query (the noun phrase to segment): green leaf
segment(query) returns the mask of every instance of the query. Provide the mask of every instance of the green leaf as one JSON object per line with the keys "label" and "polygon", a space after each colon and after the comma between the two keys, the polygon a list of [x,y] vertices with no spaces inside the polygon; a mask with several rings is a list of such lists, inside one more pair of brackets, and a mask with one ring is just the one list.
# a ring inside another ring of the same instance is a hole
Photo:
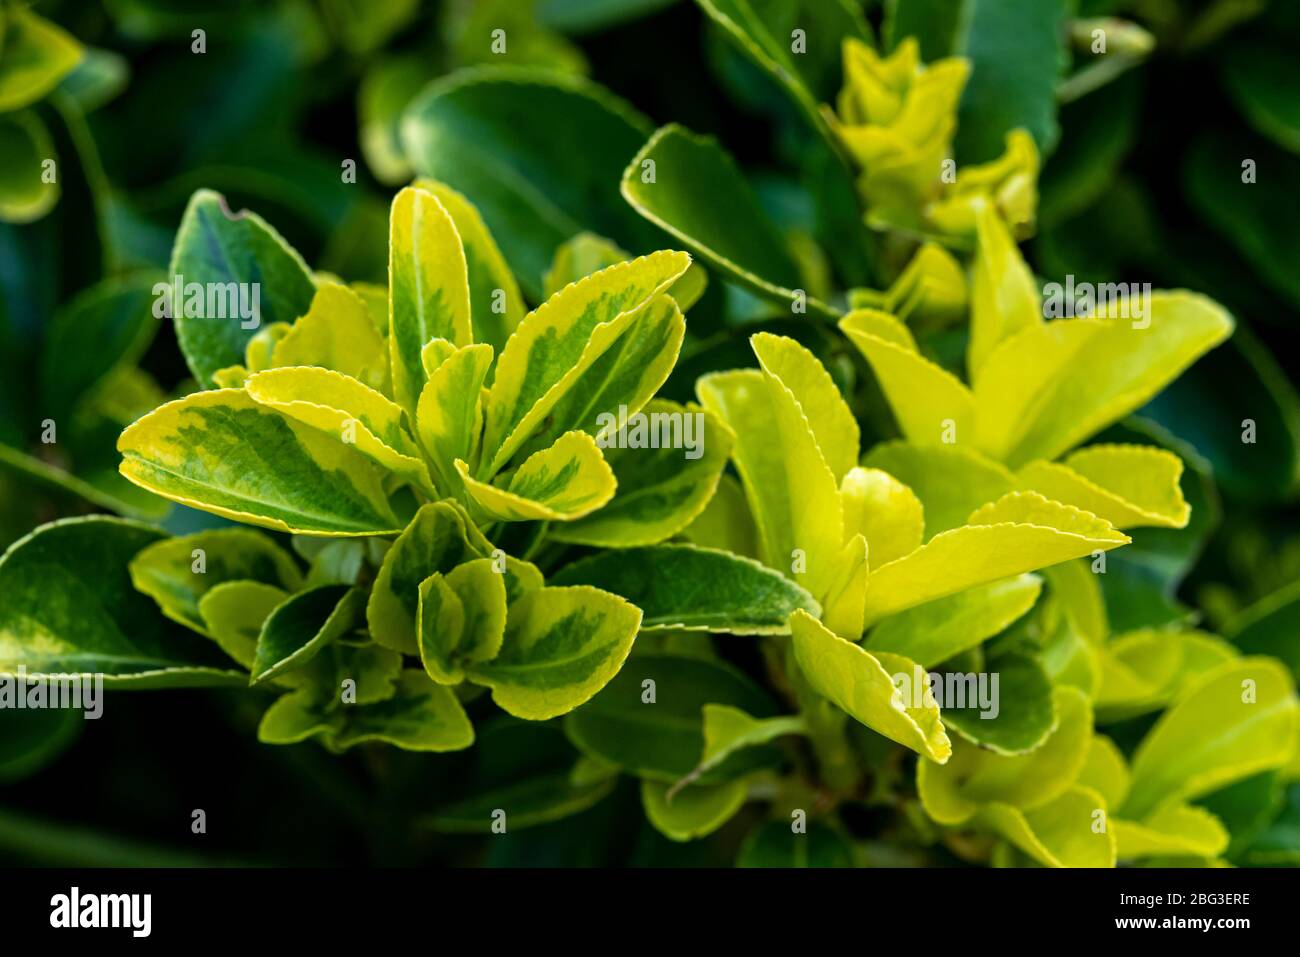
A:
{"label": "green leaf", "polygon": [[1054,728],[1056,720],[1052,698],[1052,683],[1039,662],[1025,654],[1008,654],[990,661],[982,670],[998,683],[991,688],[994,708],[984,709],[975,694],[975,687],[965,682],[957,691],[958,698],[965,697],[965,707],[959,707],[946,697],[942,714],[945,725],[954,729],[966,739],[999,754],[1024,754],[1040,745]]}
{"label": "green leaf", "polygon": [[360,452],[260,405],[241,390],[225,389],[196,393],[163,406],[133,423],[118,439],[122,474],[133,483],[177,502],[244,522],[289,532],[329,535],[392,535],[401,527],[382,488],[382,475]]}
{"label": "green leaf", "polygon": [[57,521],[43,526],[12,545],[0,559],[0,591],[6,598],[0,605],[0,672],[13,673],[22,666],[30,676],[45,674],[103,674],[106,686],[138,689],[243,684],[244,675],[225,666],[222,655],[199,638],[162,617],[148,597],[134,590],[127,565],[139,550],[164,538],[161,530],[122,519],[92,516]]}
{"label": "green leaf", "polygon": [[953,53],[968,58],[973,69],[959,108],[955,153],[963,164],[994,159],[1001,152],[1006,132],[1022,126],[1033,135],[1041,153],[1048,154],[1058,138],[1056,88],[1067,61],[1065,46],[1067,16],[1073,11],[1065,0],[965,0],[959,20],[959,31]]}
{"label": "green leaf", "polygon": [[682,842],[705,837],[720,828],[738,812],[745,802],[748,789],[743,781],[732,781],[714,785],[689,787],[669,794],[669,786],[661,782],[641,780],[641,798],[646,817],[655,828],[671,840]]}
{"label": "green leaf", "polygon": [[667,544],[602,552],[563,568],[552,579],[556,584],[593,586],[624,597],[643,611],[642,630],[673,628],[736,634],[788,634],[787,618],[796,608],[819,614],[819,605],[803,588],[756,562],[722,551],[685,544]]}
{"label": "green leaf", "polygon": [[1039,659],[1047,675],[1053,684],[1076,687],[1089,696],[1095,696],[1101,683],[1101,651],[1096,643],[1087,637],[1069,614],[1055,614],[1056,605],[1054,601],[1046,607],[1054,617],[1047,619],[1047,627],[1042,630],[1043,637]]}
{"label": "green leaf", "polygon": [[1255,773],[1285,765],[1294,751],[1300,712],[1291,675],[1277,661],[1260,657],[1249,657],[1227,662],[1203,674],[1160,719],[1135,752],[1132,763],[1132,788],[1122,809],[1125,817],[1139,820],[1166,804],[1200,796]]}
{"label": "green leaf", "polygon": [[[1038,212],[1039,229],[1052,229],[1084,213],[1109,192],[1136,141],[1144,105],[1144,85],[1135,72],[1062,106],[1061,115],[1062,139],[1043,169],[1039,185],[1041,196]],[[1106,63],[1108,58],[1104,55],[1093,62]]]}
{"label": "green leaf", "polygon": [[377,574],[367,607],[367,618],[372,638],[381,645],[411,655],[419,654],[417,622],[421,583],[433,573],[447,574],[462,563],[487,556],[493,549],[460,508],[446,501],[423,506],[387,552]]}
{"label": "green leaf", "polygon": [[402,151],[399,126],[401,112],[430,79],[430,70],[417,54],[379,56],[367,66],[360,80],[357,98],[358,140],[369,169],[383,185],[394,187],[410,180],[412,171]]}
{"label": "green leaf", "polygon": [[910,658],[925,667],[932,667],[975,647],[985,640],[998,634],[1029,611],[1035,604],[1041,591],[1041,580],[1037,575],[1024,574],[972,588],[885,617],[871,632],[863,644],[869,652],[884,651]]}
{"label": "green leaf", "polygon": [[1286,790],[1287,797],[1285,806],[1281,813],[1250,846],[1245,858],[1249,863],[1265,865],[1274,864],[1294,865],[1300,858],[1300,784],[1292,783]]}
{"label": "green leaf", "polygon": [[869,289],[851,289],[848,296],[851,309],[879,308],[905,321],[945,323],[962,317],[966,311],[968,298],[965,271],[961,263],[949,252],[932,240],[922,244],[903,270],[884,293]]}
{"label": "green leaf", "polygon": [[537,11],[537,19],[545,25],[568,34],[574,35],[595,32],[629,21],[652,14],[661,8],[670,6],[679,0],[540,0]]}
{"label": "green leaf", "polygon": [[[851,35],[866,41],[871,33],[858,5],[838,0],[813,0],[809,2],[771,2],[767,0],[697,0],[698,5],[724,32],[743,54],[773,78],[795,102],[811,126],[830,141],[830,135],[818,105],[828,98],[827,81],[838,76],[839,48],[842,36]],[[793,28],[804,28],[804,49],[794,52],[791,37]],[[829,70],[817,69],[822,65],[835,67]]]}
{"label": "green leaf", "polygon": [[0,61],[0,113],[19,109],[43,98],[55,88],[61,79],[77,65],[83,54],[82,46],[62,28],[22,7],[14,6],[3,11],[4,23],[0,25],[0,41],[3,45],[3,57]]}
{"label": "green leaf", "polygon": [[56,760],[76,742],[84,726],[84,715],[71,708],[6,710],[0,720],[4,732],[0,736],[0,783],[10,784],[32,776]]}
{"label": "green leaf", "polygon": [[840,833],[824,823],[815,820],[807,823],[805,832],[796,832],[791,824],[780,821],[767,822],[752,832],[741,849],[736,862],[738,868],[774,868],[779,867],[802,868],[847,868],[854,865],[852,846]]}
{"label": "green leaf", "polygon": [[413,414],[426,377],[420,352],[431,339],[443,339],[459,347],[473,342],[467,260],[456,226],[441,202],[431,193],[410,186],[398,193],[392,204],[390,216],[389,279],[390,324],[388,337],[394,394],[399,404]]}
{"label": "green leaf", "polygon": [[1279,38],[1252,38],[1228,44],[1224,51],[1223,78],[1226,89],[1254,128],[1293,153],[1300,153],[1300,90],[1286,42]]}
{"label": "green leaf", "polygon": [[462,750],[473,745],[473,729],[453,691],[433,683],[423,672],[408,670],[401,673],[395,694],[385,700],[369,704],[345,705],[333,710],[325,710],[310,688],[293,692],[278,699],[264,715],[258,729],[259,741],[270,744],[293,744],[321,734],[330,750],[341,751],[361,743],[382,742],[410,751],[442,752]]}
{"label": "green leaf", "polygon": [[328,369],[305,366],[290,366],[254,373],[244,382],[244,389],[253,400],[352,448],[385,469],[399,474],[430,493],[434,490],[416,444],[404,427],[402,409],[379,392],[348,375]]}
{"label": "green leaf", "polygon": [[402,141],[416,170],[459,191],[478,208],[527,295],[540,299],[541,280],[558,245],[585,229],[607,236],[636,251],[654,247],[656,241],[639,217],[616,197],[617,183],[625,165],[652,131],[647,120],[604,89],[581,79],[546,71],[503,67],[462,70],[429,86],[407,109],[402,124]]}
{"label": "green leaf", "polygon": [[1270,594],[1238,613],[1223,626],[1224,636],[1247,655],[1272,655],[1286,663],[1294,676],[1300,677],[1300,643],[1294,639],[1300,632],[1300,583],[1295,583]]}
{"label": "green leaf", "polygon": [[[711,138],[697,136],[674,124],[659,129],[629,163],[621,181],[622,195],[637,212],[681,241],[704,261],[760,295],[788,306],[800,299],[801,277],[780,233],[760,207],[758,200],[730,156]],[[827,316],[835,315],[829,307],[809,298],[808,303]]]}
{"label": "green leaf", "polygon": [[243,667],[249,669],[253,667],[257,645],[263,624],[272,611],[289,597],[288,593],[280,588],[257,581],[239,580],[223,582],[209,589],[199,601],[199,609],[204,625],[204,631],[209,634],[222,650]]}
{"label": "green leaf", "polygon": [[614,594],[584,586],[542,588],[525,594],[510,607],[500,653],[490,661],[468,665],[465,670],[471,681],[491,687],[494,701],[509,714],[529,720],[544,720],[568,713],[600,691],[620,669],[630,650],[641,620],[641,611]]}
{"label": "green leaf", "polygon": [[526,722],[503,716],[482,726],[473,753],[473,768],[463,779],[468,786],[458,789],[418,823],[436,833],[491,833],[504,811],[507,834],[577,815],[607,797],[617,784],[617,774],[605,773],[580,778],[575,760],[581,760],[555,723]]}
{"label": "green leaf", "polygon": [[473,330],[472,341],[491,345],[494,354],[499,354],[525,314],[526,308],[516,280],[478,210],[467,198],[443,183],[425,179],[416,181],[416,187],[434,195],[451,218],[462,243],[467,266],[471,317]]}
{"label": "green leaf", "polygon": [[528,457],[510,477],[507,485],[503,488],[473,479],[465,462],[458,459],[454,464],[469,496],[482,511],[492,518],[501,521],[549,520],[564,521],[580,518],[604,506],[615,495],[616,481],[595,440],[587,432],[573,431],[564,434],[551,446]]}
{"label": "green leaf", "polygon": [[166,514],[170,507],[168,503],[125,482],[115,483],[104,481],[93,483],[35,457],[25,454],[0,443],[0,474],[11,473],[22,479],[29,480],[56,491],[77,496],[101,508],[131,517],[157,520]]}
{"label": "green leaf", "polygon": [[1031,571],[1126,544],[1131,539],[1089,513],[1051,501],[1033,492],[1014,492],[973,512],[965,526],[943,532],[909,555],[872,570],[868,582],[865,614],[868,622],[977,585]]}
{"label": "green leaf", "polygon": [[[627,446],[620,444],[618,436],[605,434],[597,439],[618,483],[614,497],[601,509],[583,518],[551,528],[549,537],[558,541],[613,548],[658,544],[684,530],[705,508],[713,496],[731,450],[733,436],[714,416],[697,409],[655,399],[642,410],[651,434],[644,439],[653,446],[631,447],[631,432]],[[665,433],[672,433],[674,420],[681,423],[680,442],[662,440]],[[687,427],[695,422],[694,438],[687,442]],[[663,429],[655,427],[657,422],[668,423]]]}
{"label": "green leaf", "polygon": [[57,203],[60,193],[58,181],[47,181],[44,174],[46,161],[57,162],[50,133],[36,113],[24,110],[0,115],[0,222],[27,223],[41,218]]}
{"label": "green leaf", "polygon": [[[201,284],[205,300],[199,315],[192,315],[188,295],[182,287],[180,301],[170,302],[180,348],[192,373],[204,387],[211,387],[215,371],[244,361],[246,345],[257,327],[231,310],[231,292],[242,288],[250,298],[256,287],[259,309],[258,324],[290,322],[309,311],[316,287],[304,261],[269,224],[250,211],[231,213],[222,195],[204,188],[194,193],[187,206],[173,245],[169,271],[173,283]],[[218,311],[224,303],[226,318],[208,315],[207,299],[217,300]]]}
{"label": "green leaf", "polygon": [[296,594],[274,609],[266,619],[260,633],[251,670],[250,684],[262,684],[309,663],[326,644],[347,635],[364,622],[364,591],[339,585],[326,585]]}
{"label": "green leaf", "polygon": [[[404,673],[402,655],[372,642],[340,639],[323,646],[302,676],[323,702],[331,702],[348,706],[377,704],[392,699],[398,692],[398,681]],[[355,695],[355,702],[343,700],[344,694]]]}
{"label": "green leaf", "polygon": [[207,632],[199,603],[209,590],[224,583],[239,580],[255,581],[291,592],[302,586],[302,575],[290,555],[264,534],[249,529],[230,528],[205,531],[190,535],[164,539],[141,549],[129,562],[130,579],[137,590],[153,598],[164,615],[197,631]]}
{"label": "green leaf", "polygon": [[137,274],[103,281],[80,294],[58,312],[46,330],[40,369],[41,397],[43,408],[51,418],[60,421],[81,403],[103,396],[117,384],[113,374],[138,362],[157,332],[159,321],[153,314],[150,276]]}
{"label": "green leaf", "polygon": [[882,36],[882,51],[892,51],[907,38],[915,38],[919,46],[921,59],[927,63],[952,55],[957,47],[962,15],[965,11],[963,4],[949,0],[885,0]]}
{"label": "green leaf", "polygon": [[[317,289],[307,312],[279,336],[272,349],[271,361],[261,368],[292,366],[317,366],[343,374],[361,382],[373,390],[386,390],[388,378],[388,359],[383,338],[375,327],[366,304],[357,292],[336,283],[322,283]],[[250,364],[251,371],[261,371]]]}
{"label": "green leaf", "polygon": [[974,510],[1001,497],[1015,488],[1014,475],[1002,466],[972,449],[958,445],[914,445],[900,440],[876,445],[863,459],[864,466],[885,471],[908,487],[920,500],[924,511],[926,540],[939,533],[962,525]]}
{"label": "green leaf", "polygon": [[[630,254],[608,239],[589,232],[581,232],[559,246],[550,267],[543,280],[543,299],[547,299],[568,285],[607,267],[632,258]],[[708,285],[708,272],[697,262],[693,262],[690,268],[670,289],[670,294],[680,310],[685,312],[700,299]]]}
{"label": "green leaf", "polygon": [[690,258],[682,252],[661,251],[602,271],[562,290],[523,320],[500,357],[488,404],[479,479],[494,475],[532,435],[547,426],[546,418],[589,371],[600,370],[600,358],[688,267]]}
{"label": "green leaf", "polygon": [[804,716],[797,715],[758,719],[752,717],[741,710],[727,705],[706,704],[703,708],[704,748],[699,764],[687,775],[673,785],[669,792],[669,796],[727,760],[731,756],[746,748],[762,746],[784,735],[808,733]]}
{"label": "green leaf", "polygon": [[[1292,266],[1300,249],[1300,239],[1292,225],[1287,198],[1300,190],[1300,158],[1255,139],[1249,143],[1250,153],[1247,157],[1232,137],[1208,129],[1192,142],[1183,161],[1182,182],[1189,202],[1205,221],[1235,248],[1251,272],[1294,307],[1300,304],[1300,280]],[[1243,163],[1246,158],[1253,159],[1261,175],[1245,180]]]}
{"label": "green leaf", "polygon": [[[1188,443],[1208,461],[1216,484],[1227,497],[1253,502],[1271,502],[1285,499],[1300,483],[1300,395],[1275,358],[1245,327],[1239,327],[1229,342],[1207,354],[1142,409],[1141,414]],[[1255,424],[1254,443],[1243,442],[1243,420],[1249,419]],[[1229,393],[1219,387],[1222,382],[1234,383]]]}
{"label": "green leaf", "polygon": [[917,788],[927,814],[939,824],[962,825],[986,807],[999,805],[1026,810],[1045,808],[1068,792],[1088,758],[1092,736],[1092,711],[1086,696],[1075,688],[1059,687],[1054,690],[1054,706],[1057,716],[1056,728],[1038,748],[1026,754],[1002,755],[959,740],[954,744],[952,756],[944,766],[921,760],[917,766]]}
{"label": "green leaf", "polygon": [[1212,301],[1190,292],[1159,292],[1147,298],[1143,319],[1120,319],[1110,315],[1085,319],[1062,319],[1023,329],[1006,338],[991,352],[974,391],[979,414],[975,445],[985,452],[1015,468],[1037,458],[1051,460],[1143,404],[1177,376],[1199,356],[1225,339],[1234,327],[1231,317]]}
{"label": "green leaf", "polygon": [[446,575],[436,573],[420,583],[417,617],[420,657],[430,677],[442,684],[456,684],[465,679],[464,664],[488,662],[500,652],[504,638],[507,616],[507,599],[504,574],[497,572],[491,559],[477,559],[459,565]]}
{"label": "green leaf", "polygon": [[951,745],[927,681],[914,702],[895,685],[896,677],[925,673],[914,663],[898,655],[888,654],[874,655],[836,635],[805,612],[797,611],[790,618],[794,657],[809,684],[820,694],[831,700],[856,720],[888,738],[940,763],[946,761],[951,753]]}
{"label": "green leaf", "polygon": [[[678,656],[639,654],[630,658],[616,677],[586,705],[565,718],[565,731],[576,746],[588,755],[650,779],[672,784],[695,769],[704,746],[701,711],[705,704],[727,704],[758,717],[770,717],[774,708],[766,693],[743,674],[727,665]],[[714,784],[729,780],[771,761],[772,754],[763,748],[747,748],[698,778],[700,784]]]}

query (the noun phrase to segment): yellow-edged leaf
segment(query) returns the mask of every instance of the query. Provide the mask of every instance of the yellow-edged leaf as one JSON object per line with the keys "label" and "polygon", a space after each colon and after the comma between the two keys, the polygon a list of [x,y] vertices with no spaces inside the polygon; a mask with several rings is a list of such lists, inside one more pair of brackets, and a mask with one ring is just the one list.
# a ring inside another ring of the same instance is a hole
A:
{"label": "yellow-edged leaf", "polygon": [[487,408],[483,451],[477,477],[488,478],[497,473],[537,430],[563,397],[620,337],[640,314],[687,270],[691,259],[686,253],[662,251],[602,270],[562,290],[524,318],[501,354]]}
{"label": "yellow-edged leaf", "polygon": [[215,390],[196,393],[162,406],[133,423],[119,436],[118,449],[124,456],[119,471],[133,483],[172,500],[236,520],[283,531],[325,535],[381,535],[397,533],[401,526],[383,490],[382,473],[360,451],[259,404],[242,390]]}
{"label": "yellow-edged leaf", "polygon": [[[482,431],[483,411],[481,392],[493,358],[492,347],[486,344],[474,344],[453,351],[430,369],[429,378],[421,391],[417,406],[416,425],[419,439],[433,464],[440,487],[450,496],[459,490],[459,478],[454,464],[457,459],[464,460],[473,467],[476,463]],[[441,351],[435,344],[446,340],[432,340],[425,357]]]}
{"label": "yellow-edged leaf", "polygon": [[555,540],[614,548],[626,548],[660,543],[681,531],[703,511],[713,497],[735,440],[729,430],[713,414],[662,400],[653,400],[642,409],[651,436],[674,435],[672,422],[681,421],[682,443],[656,441],[657,447],[613,448],[608,436],[604,437],[603,453],[617,480],[617,492],[607,505],[584,518],[552,527],[550,534]]}
{"label": "yellow-edged leaf", "polygon": [[499,354],[525,314],[525,305],[516,280],[478,210],[465,196],[443,183],[419,178],[413,185],[435,196],[452,219],[461,240],[466,262],[473,336],[471,341],[491,345],[494,354]]}
{"label": "yellow-edged leaf", "polygon": [[529,720],[545,720],[568,712],[590,699],[617,674],[632,647],[641,618],[641,611],[618,596],[588,586],[545,587],[525,594],[511,606],[500,652],[490,661],[468,665],[465,670],[472,681],[491,687],[493,700],[509,714]]}
{"label": "yellow-edged leaf", "polygon": [[[295,321],[272,345],[269,364],[248,367],[254,371],[264,368],[291,366],[317,366],[336,371],[359,381],[374,390],[383,391],[388,380],[387,356],[383,339],[375,329],[364,301],[351,289],[335,283],[318,285],[307,313]],[[249,343],[250,359],[255,344]]]}
{"label": "yellow-edged leaf", "polygon": [[345,374],[320,367],[284,367],[271,369],[251,375],[244,384],[245,391],[259,404],[276,410],[353,448],[385,468],[408,478],[429,492],[433,491],[427,469],[413,440],[403,425],[401,409],[379,392]]}
{"label": "yellow-edged leaf", "polygon": [[565,521],[580,518],[604,506],[614,496],[617,484],[614,474],[593,438],[585,432],[573,431],[562,436],[549,448],[533,454],[516,470],[504,489],[475,479],[470,474],[468,465],[461,459],[454,463],[469,495],[486,514],[499,521],[548,520]]}
{"label": "yellow-edged leaf", "polygon": [[473,342],[470,311],[470,292],[466,256],[454,221],[433,193],[410,186],[397,193],[390,211],[389,283],[389,349],[394,397],[399,405],[413,414],[425,377],[420,352],[430,339],[442,338],[458,346]]}

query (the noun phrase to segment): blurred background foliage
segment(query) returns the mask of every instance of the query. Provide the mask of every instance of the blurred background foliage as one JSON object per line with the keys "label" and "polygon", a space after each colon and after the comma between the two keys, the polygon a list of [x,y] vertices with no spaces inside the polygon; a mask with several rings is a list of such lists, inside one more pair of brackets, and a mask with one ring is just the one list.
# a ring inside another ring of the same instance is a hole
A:
{"label": "blurred background foliage", "polygon": [[[442,99],[442,177],[480,203],[532,301],[563,231],[504,234],[489,215],[516,202],[492,183],[519,174],[561,198],[573,229],[599,232],[632,252],[668,244],[618,197],[618,175],[654,127],[671,121],[716,137],[740,164],[810,294],[841,305],[849,287],[888,288],[914,249],[863,230],[854,192],[791,87],[831,103],[842,79],[838,42],[812,42],[781,90],[715,14],[752,15],[777,38],[799,25],[814,37],[851,33],[887,46],[917,34],[926,61],[949,54],[960,17],[980,24],[965,48],[975,67],[960,113],[957,159],[980,162],[999,152],[1006,127],[1027,124],[1043,155],[1038,230],[1024,250],[1042,281],[1140,282],[1205,291],[1236,315],[1236,335],[1110,435],[1166,444],[1188,460],[1184,491],[1195,511],[1187,530],[1139,529],[1103,581],[1114,631],[1186,621],[1223,634],[1247,651],[1280,654],[1297,673],[1300,624],[1300,356],[1291,344],[1300,324],[1300,69],[1300,4],[1281,0],[701,0],[48,0],[31,6],[5,2],[0,20],[0,548],[53,518],[103,509],[156,521],[179,533],[217,521],[148,496],[117,476],[116,435],[140,412],[191,387],[170,326],[151,317],[150,285],[166,271],[172,237],[191,191],[209,186],[267,219],[318,269],[356,280],[385,280],[388,199],[413,173],[400,116],[428,85],[503,64],[584,77],[627,103],[588,121],[545,102],[486,102],[463,90]],[[709,840],[675,846],[646,824],[633,781],[569,793],[578,814],[499,842],[407,825],[435,804],[475,807],[565,773],[575,755],[558,728],[505,721],[484,729],[473,752],[433,758],[374,747],[337,759],[310,745],[271,749],[253,743],[260,705],[235,692],[115,695],[98,723],[64,712],[0,712],[0,861],[63,864],[317,863],[730,864],[755,821],[737,819]],[[665,394],[688,399],[701,372],[754,364],[745,337],[759,325],[804,340],[846,386],[860,386],[864,439],[892,437],[891,417],[848,348],[809,317],[791,317],[717,275],[692,313],[688,345]],[[1270,773],[1235,785],[1210,802],[1239,836],[1227,858],[1237,863],[1300,861],[1300,792]],[[944,849],[864,840],[859,849],[876,864],[955,863]],[[939,358],[962,355],[964,330],[937,328],[925,344]],[[1088,45],[1099,22],[1123,55],[1099,62]],[[32,56],[61,63],[54,84],[26,82]],[[1140,737],[1155,715],[1109,729],[1119,742]],[[880,836],[869,808],[845,817],[852,830]],[[32,157],[56,158],[56,183],[34,179]],[[205,839],[189,834],[194,808],[208,812]],[[1255,443],[1236,441],[1247,419],[1255,423]],[[491,49],[495,29],[509,39],[504,53]],[[1244,161],[1254,161],[1255,182],[1242,183]]]}

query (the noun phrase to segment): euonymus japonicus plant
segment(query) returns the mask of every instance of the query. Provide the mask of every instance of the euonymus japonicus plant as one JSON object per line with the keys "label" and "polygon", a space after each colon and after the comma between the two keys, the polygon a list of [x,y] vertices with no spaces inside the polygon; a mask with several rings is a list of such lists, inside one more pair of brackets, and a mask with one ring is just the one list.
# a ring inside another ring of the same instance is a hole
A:
{"label": "euonymus japonicus plant", "polygon": [[[631,259],[612,243],[583,233],[561,245],[527,305],[473,204],[492,195],[421,180],[393,201],[388,289],[314,273],[260,220],[198,193],[183,221],[172,262],[176,333],[201,390],[140,418],[121,436],[122,474],[152,492],[247,525],[172,538],[148,526],[98,517],[45,526],[0,560],[0,668],[38,673],[101,671],[119,688],[241,684],[266,705],[258,736],[270,744],[314,739],[338,752],[364,742],[433,751],[493,747],[501,713],[564,731],[569,767],[527,777],[522,786],[450,805],[431,794],[429,827],[487,831],[501,809],[512,830],[580,811],[607,796],[619,776],[637,779],[648,819],[673,839],[704,837],[735,817],[752,823],[741,862],[851,863],[858,853],[838,812],[861,804],[890,810],[896,844],[934,842],[969,860],[1078,865],[1222,855],[1232,817],[1228,791],[1293,760],[1298,716],[1288,671],[1186,626],[1111,633],[1098,583],[1110,553],[1146,529],[1178,529],[1190,521],[1183,462],[1168,449],[1114,435],[1114,425],[1230,333],[1231,321],[1215,304],[1190,293],[1155,293],[1142,320],[1108,311],[1049,322],[1014,239],[1032,227],[1035,166],[1013,136],[1011,172],[945,182],[940,148],[907,127],[899,135],[936,161],[909,183],[858,182],[864,223],[912,243],[904,268],[878,289],[814,290],[718,146],[671,126],[652,137],[623,178],[624,197],[720,274],[780,304],[799,303],[871,372],[902,438],[876,444],[860,396],[803,344],[770,331],[751,336],[751,367],[705,374],[695,385],[698,407],[655,397],[675,362],[702,274],[681,252]],[[818,128],[872,177],[892,154],[857,152],[854,128],[892,125],[925,69],[906,49],[885,66],[856,51],[849,69],[898,75],[832,119],[809,100]],[[188,313],[185,283],[259,282],[262,321],[253,329]],[[646,416],[700,415],[701,455],[610,439],[602,422]],[[925,333],[969,319],[965,363],[939,363]],[[707,3],[764,56],[773,49],[738,3]],[[955,699],[948,690],[971,676],[997,677],[992,696]],[[435,90],[427,107],[474,100],[468,77]],[[498,227],[502,250],[532,249]],[[512,78],[513,103],[533,88]],[[1131,718],[1147,723],[1118,746]]]}
{"label": "euonymus japonicus plant", "polygon": [[[7,663],[23,663],[31,673],[104,671],[110,683],[139,686],[227,680],[232,676],[159,619],[152,635],[123,619],[134,604],[114,593],[96,596],[95,574],[67,595],[57,624],[31,618],[17,583],[27,563],[61,542],[70,563],[92,557],[107,572],[105,549],[117,549],[116,564],[167,618],[208,636],[258,685],[289,690],[268,712],[260,733],[266,741],[291,741],[318,734],[336,748],[370,736],[434,751],[467,747],[473,734],[453,690],[468,680],[491,689],[499,706],[523,719],[549,719],[586,701],[618,671],[637,633],[642,611],[613,593],[586,586],[547,586],[537,568],[494,547],[487,537],[510,523],[535,522],[531,548],[545,541],[546,522],[571,524],[569,542],[661,541],[689,522],[708,500],[725,460],[728,438],[703,412],[702,454],[681,468],[602,451],[593,435],[600,411],[634,414],[646,407],[674,363],[685,327],[681,309],[669,293],[689,271],[688,255],[666,251],[614,266],[563,287],[527,317],[515,284],[474,209],[459,196],[431,182],[400,192],[392,206],[389,290],[354,289],[311,272],[271,228],[250,213],[232,215],[214,193],[196,193],[178,233],[172,265],[178,340],[203,390],[162,406],[129,426],[119,441],[124,476],[161,496],[248,524],[319,539],[298,549],[312,560],[307,578],[280,545],[255,531],[221,530],[161,541],[146,528],[98,520],[53,526],[15,547],[5,562],[10,623]],[[185,291],[250,276],[260,279],[262,324],[207,318],[184,300]],[[798,606],[801,590],[732,556],[714,555],[719,570]],[[681,418],[687,410],[658,401],[649,405],[656,418]],[[423,667],[403,671],[404,655]]]}

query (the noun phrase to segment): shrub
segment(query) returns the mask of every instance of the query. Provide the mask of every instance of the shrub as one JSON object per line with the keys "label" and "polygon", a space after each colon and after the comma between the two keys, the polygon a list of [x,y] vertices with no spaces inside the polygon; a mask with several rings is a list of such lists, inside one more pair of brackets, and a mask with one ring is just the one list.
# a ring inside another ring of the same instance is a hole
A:
{"label": "shrub", "polygon": [[[468,778],[407,808],[399,827],[427,834],[513,834],[590,812],[634,783],[649,825],[676,843],[710,838],[746,865],[964,861],[1058,866],[1285,857],[1263,834],[1294,771],[1300,728],[1287,591],[1227,621],[1230,642],[1175,606],[1174,590],[1194,561],[1216,507],[1210,467],[1174,430],[1143,416],[1189,368],[1224,349],[1237,323],[1202,292],[1108,282],[1044,283],[1019,248],[1042,225],[1040,166],[1056,147],[1055,98],[1102,84],[1091,65],[1060,83],[1064,4],[1021,9],[1026,75],[1006,78],[986,51],[1007,13],[974,3],[961,40],[892,5],[881,40],[854,4],[828,4],[812,34],[742,3],[699,0],[702,11],[764,82],[785,89],[814,171],[802,227],[781,222],[721,141],[672,123],[659,129],[589,79],[580,53],[530,18],[527,65],[469,66],[431,83],[364,137],[376,176],[396,186],[378,251],[314,268],[269,220],[204,187],[190,193],[164,270],[113,274],[82,290],[47,327],[38,379],[48,438],[17,417],[0,455],[14,473],[118,514],[68,515],[31,529],[0,557],[0,673],[39,678],[101,674],[108,690],[227,688],[256,713],[257,741],[344,753],[468,752]],[[139,365],[159,326],[173,333],[192,381],[169,396]],[[1149,34],[1115,25],[1129,67],[1149,52]],[[884,828],[863,833],[862,807],[886,812]],[[53,83],[69,69],[51,53]]]}

